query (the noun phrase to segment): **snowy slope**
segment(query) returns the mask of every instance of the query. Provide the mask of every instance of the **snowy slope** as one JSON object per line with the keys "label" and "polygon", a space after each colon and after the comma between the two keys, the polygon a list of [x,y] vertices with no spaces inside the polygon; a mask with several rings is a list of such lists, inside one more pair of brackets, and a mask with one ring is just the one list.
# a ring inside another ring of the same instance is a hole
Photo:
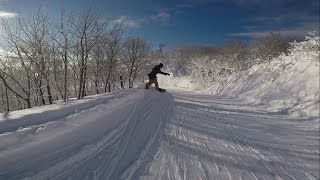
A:
{"label": "snowy slope", "polygon": [[293,46],[288,55],[283,54],[279,57],[273,59],[272,61],[261,64],[256,64],[247,70],[234,75],[227,80],[224,79],[215,81],[210,88],[203,89],[204,85],[199,80],[186,76],[175,76],[176,72],[170,73],[174,76],[168,77],[158,76],[160,86],[164,86],[170,88],[177,88],[203,92],[211,94],[217,94],[237,98],[241,98],[274,112],[282,112],[296,117],[313,116],[319,116],[320,94],[320,54],[319,50],[320,44],[319,36],[312,35],[307,37],[305,41],[292,43]]}
{"label": "snowy slope", "polygon": [[4,114],[0,114],[0,179],[12,180],[17,179],[154,179],[295,179],[319,179],[319,134],[318,119],[312,118],[296,118],[280,113],[274,113],[239,98],[235,99],[222,96],[216,96],[190,92],[172,91],[161,93],[152,90],[136,89],[131,89],[103,95],[87,97],[83,100],[64,103],[58,103],[54,105]]}
{"label": "snowy slope", "polygon": [[310,124],[319,122],[309,119],[305,119],[301,124],[301,120],[293,119],[285,115],[268,112],[262,109],[257,108],[254,104],[245,104],[241,101],[225,97],[191,93],[175,93],[174,96],[176,107],[176,113],[175,118],[168,122],[163,140],[156,156],[152,162],[148,171],[141,179],[244,179],[248,180],[253,179],[319,179],[319,129]]}
{"label": "snowy slope", "polygon": [[231,97],[240,97],[245,98],[260,105],[264,105],[267,108],[274,111],[279,111],[300,117],[308,115],[313,116],[319,116],[319,105],[320,91],[319,82],[320,78],[319,43],[319,36],[315,36],[311,37],[307,37],[306,41],[298,43],[294,43],[289,55],[282,55],[267,63],[255,65],[248,70],[235,75],[227,85],[223,87],[219,83],[204,91],[213,94],[220,94],[227,95]]}
{"label": "snowy slope", "polygon": [[[151,152],[150,147],[155,148],[164,124],[168,118],[172,109],[172,99],[169,94],[161,94],[155,95],[151,92],[137,91],[132,91],[116,92],[115,94],[95,97],[88,97],[93,99],[79,105],[76,103],[67,107],[23,117],[17,119],[3,120],[0,124],[0,128],[3,132],[0,136],[0,179],[20,179],[26,177],[34,179],[118,179],[132,163],[142,158],[147,159],[149,154],[142,154],[143,151]],[[142,167],[143,161],[138,164]],[[24,110],[30,112],[34,110]],[[12,116],[15,117],[15,111]]]}

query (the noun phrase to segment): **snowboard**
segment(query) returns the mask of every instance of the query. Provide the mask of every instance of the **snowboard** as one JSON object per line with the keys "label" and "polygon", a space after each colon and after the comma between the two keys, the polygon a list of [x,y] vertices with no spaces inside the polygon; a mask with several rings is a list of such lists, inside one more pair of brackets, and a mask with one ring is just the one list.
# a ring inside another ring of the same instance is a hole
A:
{"label": "snowboard", "polygon": [[[148,88],[145,87],[145,89],[156,90],[157,91],[155,87],[151,87],[151,86]],[[160,88],[159,87],[159,92],[166,92],[166,89]]]}

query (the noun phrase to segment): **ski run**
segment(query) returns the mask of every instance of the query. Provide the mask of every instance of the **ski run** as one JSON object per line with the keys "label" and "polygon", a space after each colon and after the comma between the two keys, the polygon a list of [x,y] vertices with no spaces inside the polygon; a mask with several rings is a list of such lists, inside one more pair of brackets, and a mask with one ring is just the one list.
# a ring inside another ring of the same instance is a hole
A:
{"label": "ski run", "polygon": [[169,90],[165,93],[142,89],[129,89],[107,94],[86,97],[81,100],[72,100],[66,103],[58,102],[53,105],[0,114],[0,180],[30,179],[72,179],[76,180],[85,179],[137,179],[172,180],[189,179],[193,180],[210,179],[287,179],[306,180],[319,179],[319,118],[314,116],[294,117],[282,111],[270,111],[263,107],[240,98],[232,98],[225,96],[175,90]]}

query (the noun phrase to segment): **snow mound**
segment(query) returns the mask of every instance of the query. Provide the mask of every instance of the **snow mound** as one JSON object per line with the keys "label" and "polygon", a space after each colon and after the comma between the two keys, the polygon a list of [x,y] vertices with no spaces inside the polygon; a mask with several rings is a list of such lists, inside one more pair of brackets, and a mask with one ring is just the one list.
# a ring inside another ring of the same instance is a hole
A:
{"label": "snow mound", "polygon": [[299,117],[307,115],[315,116],[319,116],[319,70],[320,66],[319,59],[319,37],[314,36],[310,36],[303,42],[298,43],[296,42],[292,43],[293,47],[290,51],[290,55],[284,55],[284,54],[277,58],[275,58],[270,62],[254,65],[251,68],[232,77],[231,81],[224,87],[220,89],[221,83],[217,83],[212,87],[204,91],[213,94],[220,94],[235,97],[245,98],[262,105],[266,105],[269,110],[287,113]]}

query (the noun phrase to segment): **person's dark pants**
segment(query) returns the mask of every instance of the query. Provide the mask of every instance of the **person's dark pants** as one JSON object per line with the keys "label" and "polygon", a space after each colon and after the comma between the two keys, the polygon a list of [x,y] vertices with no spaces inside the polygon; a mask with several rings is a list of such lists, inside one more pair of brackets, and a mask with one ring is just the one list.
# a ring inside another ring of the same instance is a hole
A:
{"label": "person's dark pants", "polygon": [[149,78],[149,82],[147,83],[146,84],[145,88],[148,89],[150,85],[151,86],[153,84],[155,84],[156,89],[159,90],[158,81],[157,83],[157,78]]}

